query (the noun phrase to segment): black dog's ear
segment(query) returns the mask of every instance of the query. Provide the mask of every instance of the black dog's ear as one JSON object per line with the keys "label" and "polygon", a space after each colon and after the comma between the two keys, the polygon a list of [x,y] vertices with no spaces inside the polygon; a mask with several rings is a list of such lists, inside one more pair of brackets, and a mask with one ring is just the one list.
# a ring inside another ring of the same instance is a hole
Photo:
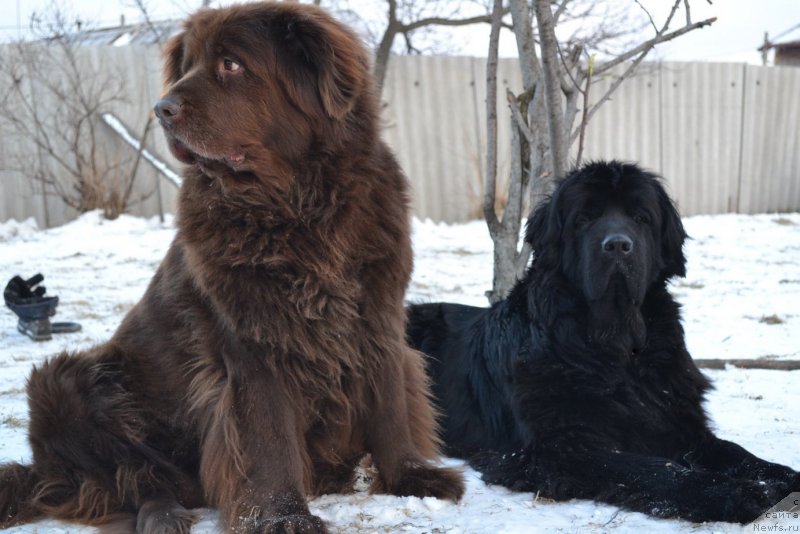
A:
{"label": "black dog's ear", "polygon": [[552,202],[552,197],[540,203],[531,214],[528,219],[526,227],[525,241],[535,250],[543,249],[548,238],[548,224],[550,217],[550,206]]}
{"label": "black dog's ear", "polygon": [[184,47],[183,40],[186,33],[182,32],[168,39],[164,47],[162,54],[164,58],[164,65],[163,76],[165,88],[172,85],[182,77],[182,66],[184,51]]}
{"label": "black dog's ear", "polygon": [[675,276],[686,277],[686,261],[683,249],[683,245],[687,236],[677,209],[663,187],[658,186],[658,197],[659,207],[662,214],[661,227],[661,240],[662,254],[665,264],[663,273],[666,279]]}
{"label": "black dog's ear", "polygon": [[541,202],[528,219],[526,227],[525,241],[531,246],[534,252],[534,256],[538,261],[542,261],[547,252],[557,250],[562,228],[562,222],[559,212],[560,186],[556,188],[552,195]]}
{"label": "black dog's ear", "polygon": [[290,71],[283,77],[294,101],[308,113],[320,104],[328,117],[341,119],[351,111],[357,98],[367,87],[370,79],[368,55],[364,46],[352,32],[320,10],[316,12],[306,12],[292,13],[283,22],[282,46],[288,53],[288,61],[283,62],[284,68]]}

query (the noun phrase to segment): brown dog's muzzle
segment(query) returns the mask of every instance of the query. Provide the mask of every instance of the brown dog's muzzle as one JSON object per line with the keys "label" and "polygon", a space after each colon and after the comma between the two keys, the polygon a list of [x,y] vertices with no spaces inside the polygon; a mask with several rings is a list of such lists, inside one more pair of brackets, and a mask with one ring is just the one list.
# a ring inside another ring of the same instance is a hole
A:
{"label": "brown dog's muzzle", "polygon": [[171,95],[167,95],[156,103],[154,107],[154,111],[161,123],[166,128],[170,128],[182,120],[185,113],[185,103],[182,98]]}

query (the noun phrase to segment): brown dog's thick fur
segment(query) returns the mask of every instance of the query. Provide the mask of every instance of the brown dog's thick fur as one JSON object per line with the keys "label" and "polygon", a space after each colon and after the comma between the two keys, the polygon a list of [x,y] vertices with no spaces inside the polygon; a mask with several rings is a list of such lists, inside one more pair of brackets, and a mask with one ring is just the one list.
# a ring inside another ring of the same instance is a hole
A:
{"label": "brown dog's thick fur", "polygon": [[46,515],[104,526],[115,531],[188,532],[194,518],[190,508],[207,505],[219,507],[225,528],[237,532],[325,532],[325,525],[306,508],[305,495],[352,490],[354,466],[369,452],[378,471],[373,490],[397,494],[458,499],[464,491],[461,474],[429,465],[439,448],[421,356],[405,344],[403,297],[412,266],[405,177],[378,134],[378,114],[365,50],[351,32],[312,5],[263,3],[197,12],[167,47],[166,96],[155,107],[175,155],[187,164],[180,196],[177,236],[141,301],[134,307],[110,341],[83,353],[58,355],[33,370],[28,383],[33,464],[0,467],[0,525],[7,526]]}

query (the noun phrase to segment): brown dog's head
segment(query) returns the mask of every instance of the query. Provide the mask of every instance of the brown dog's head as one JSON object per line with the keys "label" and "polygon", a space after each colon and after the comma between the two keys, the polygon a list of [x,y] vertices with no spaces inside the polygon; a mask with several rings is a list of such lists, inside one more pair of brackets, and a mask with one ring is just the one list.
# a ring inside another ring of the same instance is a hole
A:
{"label": "brown dog's head", "polygon": [[372,127],[372,95],[367,53],[357,37],[348,29],[315,6],[290,3],[254,3],[215,10],[202,9],[185,21],[183,32],[171,39],[166,48],[165,94],[155,107],[155,112],[164,128],[173,154],[182,162],[203,167],[222,164],[236,171],[253,171],[292,163],[303,158],[312,146],[324,148],[332,143],[346,144],[345,134],[356,124]]}

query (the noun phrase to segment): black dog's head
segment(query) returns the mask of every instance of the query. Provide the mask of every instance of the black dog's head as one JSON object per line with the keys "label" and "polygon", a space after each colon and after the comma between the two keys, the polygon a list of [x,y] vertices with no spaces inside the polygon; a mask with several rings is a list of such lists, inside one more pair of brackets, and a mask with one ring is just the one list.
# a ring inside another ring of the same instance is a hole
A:
{"label": "black dog's head", "polygon": [[563,274],[573,288],[579,289],[588,303],[610,299],[623,299],[637,306],[641,305],[649,288],[657,281],[663,282],[673,276],[685,276],[685,259],[682,248],[686,235],[675,207],[657,177],[633,164],[612,161],[591,163],[573,171],[558,183],[551,197],[536,209],[527,226],[526,240],[534,248],[536,269]]}

